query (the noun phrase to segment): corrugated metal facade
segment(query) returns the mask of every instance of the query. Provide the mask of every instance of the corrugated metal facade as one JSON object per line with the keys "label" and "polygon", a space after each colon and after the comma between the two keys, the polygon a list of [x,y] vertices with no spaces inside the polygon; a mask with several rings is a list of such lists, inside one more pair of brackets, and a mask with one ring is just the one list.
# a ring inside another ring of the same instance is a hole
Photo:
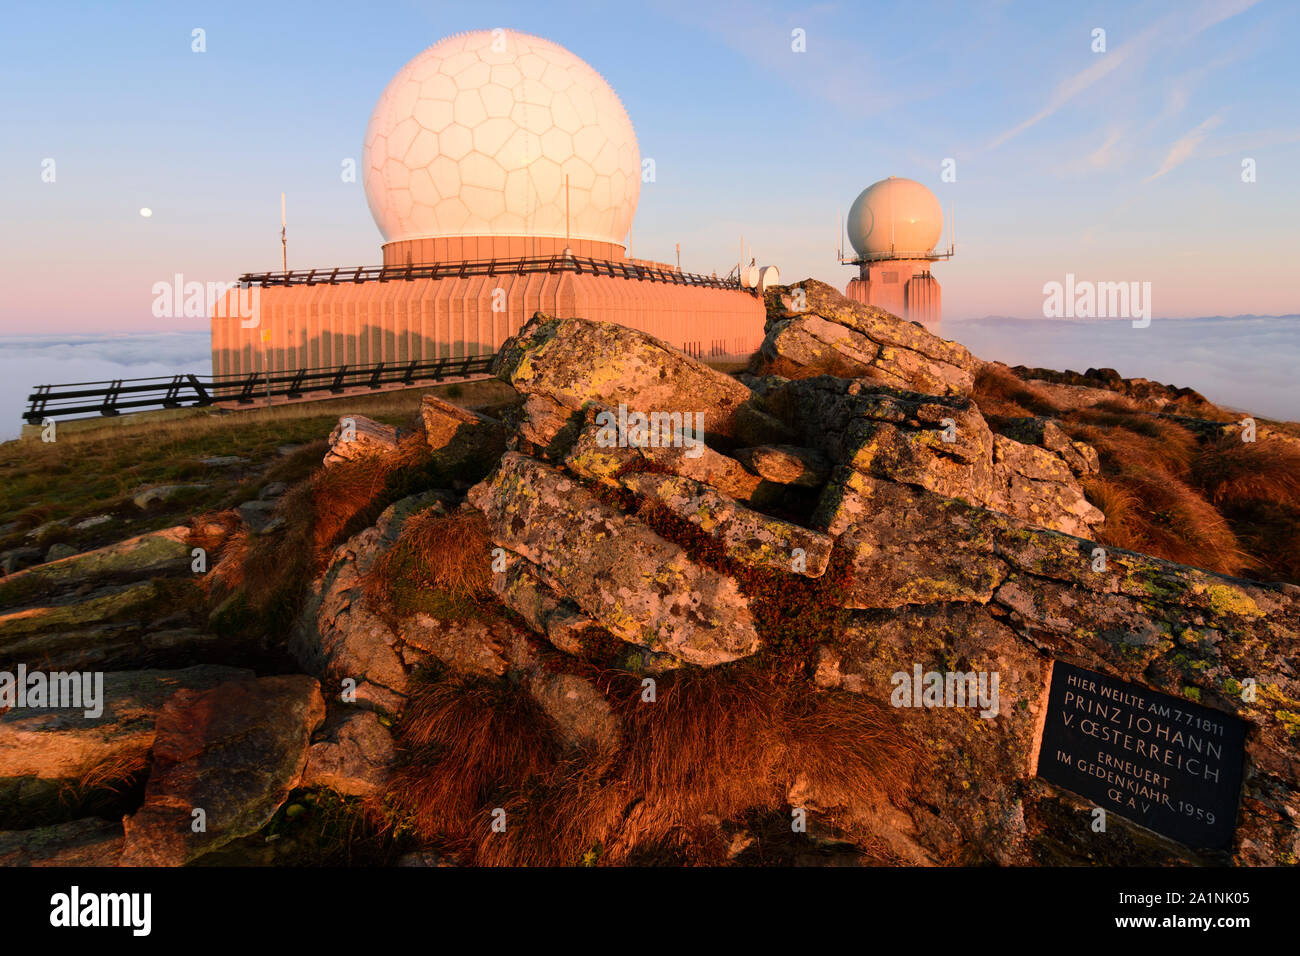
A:
{"label": "corrugated metal facade", "polygon": [[257,287],[256,321],[240,317],[236,292],[230,293],[211,321],[213,373],[225,375],[264,371],[264,360],[273,372],[382,362],[395,363],[492,354],[536,312],[614,322],[649,333],[686,352],[703,358],[746,357],[762,344],[765,311],[762,300],[748,291],[604,275],[538,271],[462,277],[397,279]]}

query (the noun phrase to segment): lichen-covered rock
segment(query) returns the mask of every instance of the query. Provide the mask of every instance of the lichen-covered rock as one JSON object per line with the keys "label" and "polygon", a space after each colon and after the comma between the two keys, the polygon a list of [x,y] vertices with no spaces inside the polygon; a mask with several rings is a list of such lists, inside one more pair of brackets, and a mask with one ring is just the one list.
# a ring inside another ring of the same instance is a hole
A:
{"label": "lichen-covered rock", "polygon": [[1075,535],[1085,535],[1105,522],[1105,515],[1086,498],[1072,471],[1061,456],[1044,448],[1020,443],[1000,435],[993,435],[993,465],[995,488],[986,503],[993,509],[1017,516],[1033,524]]}
{"label": "lichen-covered rock", "polygon": [[878,308],[854,302],[824,283],[810,279],[796,285],[775,288],[768,291],[769,317],[761,353],[768,360],[782,359],[802,369],[850,377],[874,379],[884,384],[936,395],[968,396],[973,386],[974,374],[981,364],[962,345],[939,338],[915,323],[908,322]]}
{"label": "lichen-covered rock", "polygon": [[513,554],[507,556],[505,569],[493,575],[493,590],[502,603],[518,614],[538,633],[545,636],[557,649],[573,655],[583,651],[582,633],[596,625],[592,619],[580,611],[574,603],[560,596],[543,581],[538,570],[525,559]]}
{"label": "lichen-covered rock", "polygon": [[999,433],[1026,445],[1038,445],[1060,456],[1072,473],[1081,478],[1098,473],[1100,468],[1099,456],[1095,448],[1088,443],[1071,439],[1052,419],[1041,417],[1023,417],[1003,420],[999,428]]}
{"label": "lichen-covered rock", "polygon": [[397,452],[402,434],[398,428],[377,422],[365,416],[353,414],[341,416],[338,423],[328,436],[329,448],[322,462],[328,466],[338,462],[372,456],[389,456]]}
{"label": "lichen-covered rock", "polygon": [[563,406],[546,395],[539,393],[528,393],[514,415],[516,427],[507,440],[508,447],[512,450],[535,454],[550,459],[560,456],[567,450],[585,420],[584,413]]}
{"label": "lichen-covered rock", "polygon": [[734,580],[696,563],[681,547],[664,539],[640,521],[600,501],[574,479],[549,466],[516,453],[506,453],[494,475],[469,491],[469,501],[487,516],[493,543],[529,560],[551,586],[619,639],[702,665],[719,664],[752,654],[760,645],[749,604]]}
{"label": "lichen-covered rock", "polygon": [[734,410],[751,397],[745,385],[645,333],[621,325],[574,318],[552,318],[539,313],[501,348],[493,368],[495,373],[522,394],[542,394],[566,409],[580,410],[589,402],[615,408],[621,403],[638,412],[703,413],[706,434],[731,435]]}
{"label": "lichen-covered rock", "polygon": [[734,499],[748,501],[758,493],[764,480],[745,468],[740,462],[701,443],[636,446],[617,439],[610,441],[606,428],[594,423],[583,428],[565,459],[565,465],[574,474],[610,485],[617,485],[617,476],[626,472],[648,469],[684,476],[714,487]]}
{"label": "lichen-covered rock", "polygon": [[625,475],[620,481],[628,490],[648,499],[694,525],[721,543],[729,557],[742,563],[819,578],[829,565],[833,539],[828,536],[747,508],[713,489],[689,478],[651,473]]}
{"label": "lichen-covered rock", "polygon": [[[1250,864],[1293,859],[1300,846],[1300,766],[1294,750],[1300,687],[1290,655],[1300,637],[1300,588],[1235,579],[1116,549],[1030,525],[1016,518],[911,487],[869,478],[842,468],[828,486],[817,519],[836,539],[850,569],[849,607],[892,609],[867,618],[878,631],[927,607],[942,606],[953,620],[970,616],[982,605],[1000,624],[995,635],[984,626],[980,640],[986,647],[1005,647],[1006,628],[1026,647],[1171,694],[1200,701],[1249,721],[1242,807],[1233,859]],[[1020,839],[1000,839],[997,829],[971,828],[973,817],[958,814],[950,847],[980,831],[989,859],[1069,859],[1058,824],[1029,825],[1023,856],[1015,848]],[[1023,826],[1025,812],[1039,822],[1068,812],[1069,801],[1039,781],[1024,780],[998,800],[1004,820]],[[1193,858],[1190,852],[1164,842],[1153,850],[1140,835],[1130,834],[1115,862]],[[831,654],[818,659],[818,683],[854,689],[849,680],[865,681],[867,663],[848,669]],[[945,726],[955,754],[971,752],[976,739],[967,740],[958,721]],[[1248,701],[1241,692],[1249,679],[1257,682],[1258,696]],[[1017,794],[1033,801],[1018,809]],[[962,765],[949,760],[949,774]],[[973,768],[965,777],[975,786]]]}
{"label": "lichen-covered rock", "polygon": [[14,573],[5,578],[6,587],[22,581],[45,588],[99,576],[136,576],[176,569],[187,569],[190,561],[190,550],[187,540],[191,530],[185,526],[177,526],[143,534],[88,551],[82,552]]}
{"label": "lichen-covered rock", "polygon": [[[317,681],[301,674],[232,681],[201,691],[181,690],[166,703],[157,720],[153,764],[141,809],[124,820],[125,844],[121,859],[123,866],[179,866],[263,827],[302,778],[312,734],[325,718],[325,708]],[[203,829],[195,828],[196,811],[202,811]]]}
{"label": "lichen-covered rock", "polygon": [[1072,470],[1057,453],[992,433],[978,408],[970,400],[926,395],[827,376],[789,382],[767,395],[765,403],[833,461],[869,477],[899,482],[1001,511],[1045,527],[1074,534],[1085,534],[1104,521],[1104,515],[1087,500]]}

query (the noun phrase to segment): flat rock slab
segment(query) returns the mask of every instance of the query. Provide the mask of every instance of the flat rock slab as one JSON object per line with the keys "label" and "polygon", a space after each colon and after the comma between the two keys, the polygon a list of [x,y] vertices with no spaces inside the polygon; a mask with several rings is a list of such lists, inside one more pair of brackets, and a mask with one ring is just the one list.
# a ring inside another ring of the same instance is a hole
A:
{"label": "flat rock slab", "polygon": [[184,669],[110,672],[103,675],[101,715],[87,718],[85,708],[13,707],[0,716],[0,804],[29,803],[50,798],[61,785],[78,782],[97,772],[142,770],[154,743],[156,718],[166,701],[180,690],[202,690],[227,681],[252,677],[252,671],[222,666],[198,665]]}
{"label": "flat rock slab", "polygon": [[66,823],[37,829],[0,832],[0,867],[109,867],[117,865],[123,848],[123,830],[121,822],[92,818],[85,818]]}
{"label": "flat rock slab", "polygon": [[[179,866],[263,827],[302,778],[312,734],[324,719],[325,709],[317,680],[301,674],[228,682],[204,691],[180,691],[168,701],[158,718],[154,746],[154,764],[140,811],[124,821],[126,837],[122,865]],[[204,829],[195,833],[201,819]]]}
{"label": "flat rock slab", "polygon": [[733,579],[696,563],[682,548],[658,535],[644,523],[600,501],[577,481],[554,468],[517,453],[507,453],[495,474],[469,491],[468,500],[486,515],[494,543],[527,559],[538,568],[546,583],[621,640],[704,666],[728,662],[754,653],[760,645],[749,603]]}
{"label": "flat rock slab", "polygon": [[98,575],[144,573],[171,569],[188,570],[190,551],[187,541],[190,532],[187,526],[177,526],[136,536],[96,549],[79,553],[18,572],[6,578],[6,584],[28,581],[51,585]]}

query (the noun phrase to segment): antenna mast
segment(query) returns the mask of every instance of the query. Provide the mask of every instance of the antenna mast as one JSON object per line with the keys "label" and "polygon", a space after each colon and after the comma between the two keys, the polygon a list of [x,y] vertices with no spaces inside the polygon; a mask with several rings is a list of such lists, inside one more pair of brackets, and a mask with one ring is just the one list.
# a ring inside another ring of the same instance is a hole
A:
{"label": "antenna mast", "polygon": [[285,194],[283,191],[281,195],[282,243],[282,271],[287,273],[287,233],[285,207]]}

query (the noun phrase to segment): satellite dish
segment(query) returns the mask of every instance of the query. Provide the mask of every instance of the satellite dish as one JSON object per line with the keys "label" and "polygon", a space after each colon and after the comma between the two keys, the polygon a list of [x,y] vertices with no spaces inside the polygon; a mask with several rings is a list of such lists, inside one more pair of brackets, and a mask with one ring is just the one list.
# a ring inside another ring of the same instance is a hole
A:
{"label": "satellite dish", "polygon": [[740,269],[740,282],[742,287],[747,288],[757,288],[759,284],[760,271],[758,267],[754,266],[748,266]]}
{"label": "satellite dish", "polygon": [[776,266],[769,265],[760,268],[759,273],[757,287],[760,293],[764,292],[769,288],[780,284],[780,273]]}

